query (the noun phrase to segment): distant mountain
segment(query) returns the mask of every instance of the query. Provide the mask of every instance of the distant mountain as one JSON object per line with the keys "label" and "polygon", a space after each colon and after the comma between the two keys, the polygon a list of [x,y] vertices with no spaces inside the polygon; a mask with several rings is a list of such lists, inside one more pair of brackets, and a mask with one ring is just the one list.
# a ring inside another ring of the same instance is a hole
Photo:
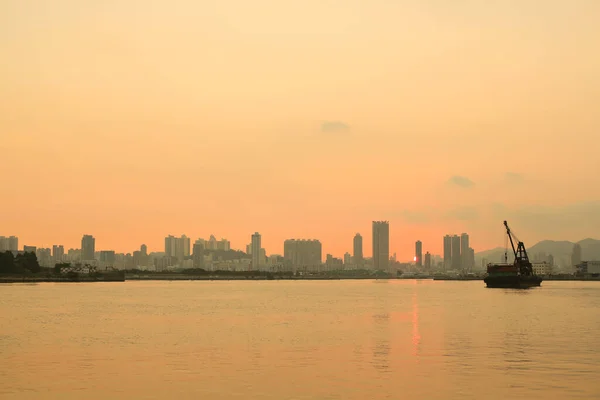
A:
{"label": "distant mountain", "polygon": [[[533,260],[537,258],[541,255],[552,255],[556,263],[570,266],[570,261],[574,243],[569,241],[560,241],[544,240],[530,247],[526,247],[529,257]],[[577,242],[582,247],[582,260],[590,261],[593,260],[600,260],[600,240],[588,238]],[[501,247],[497,248],[475,253],[476,265],[480,265],[484,259],[488,262],[500,262],[504,261],[504,257],[505,249]],[[508,249],[508,261],[512,263],[512,249]]]}
{"label": "distant mountain", "polygon": [[[475,266],[481,266],[483,269],[483,264],[492,263],[504,262],[505,249],[501,247],[496,248],[476,253],[475,256]],[[507,254],[508,258],[508,262],[512,262],[513,259],[512,254],[512,250],[508,250]]]}
{"label": "distant mountain", "polygon": [[564,241],[560,241],[544,240],[528,248],[528,252],[532,255],[540,253],[553,254],[556,258],[556,255],[571,255],[574,246],[574,242]]}
{"label": "distant mountain", "polygon": [[587,261],[600,260],[600,240],[588,238],[578,242],[582,248],[582,259]]}
{"label": "distant mountain", "polygon": [[503,247],[496,247],[496,248],[479,252],[478,251],[475,255],[476,258],[486,258],[491,261],[491,260],[495,260],[499,258],[504,254],[505,250]]}

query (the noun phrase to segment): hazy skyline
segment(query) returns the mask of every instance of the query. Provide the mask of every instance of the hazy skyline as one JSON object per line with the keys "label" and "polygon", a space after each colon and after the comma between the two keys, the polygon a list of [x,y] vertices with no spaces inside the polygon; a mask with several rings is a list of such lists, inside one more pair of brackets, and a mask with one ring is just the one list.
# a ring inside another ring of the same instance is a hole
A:
{"label": "hazy skyline", "polygon": [[0,45],[5,55],[0,67],[0,166],[6,177],[0,203],[0,235],[19,235],[20,244],[77,246],[83,234],[94,234],[98,248],[129,252],[145,242],[153,251],[162,249],[167,234],[230,239],[233,248],[244,249],[256,230],[262,234],[262,245],[270,253],[282,253],[287,238],[319,238],[324,252],[340,256],[351,249],[355,232],[365,237],[365,256],[371,256],[371,220],[390,220],[390,254],[397,252],[400,260],[412,260],[415,240],[423,241],[423,252],[441,254],[443,234],[468,232],[475,251],[504,245],[503,219],[528,246],[542,239],[574,240],[600,236],[600,188],[598,182],[600,135],[600,2],[591,0],[559,1],[357,1],[353,0],[286,2],[272,0],[160,1],[5,0],[0,5]]}

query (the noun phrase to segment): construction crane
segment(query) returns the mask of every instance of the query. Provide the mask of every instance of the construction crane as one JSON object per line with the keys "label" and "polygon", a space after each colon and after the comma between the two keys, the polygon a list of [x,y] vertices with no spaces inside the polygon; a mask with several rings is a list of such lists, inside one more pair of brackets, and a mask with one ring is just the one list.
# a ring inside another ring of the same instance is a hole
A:
{"label": "construction crane", "polygon": [[[527,252],[523,242],[519,240],[516,236],[510,229],[506,221],[504,221],[504,226],[506,227],[507,235],[511,245],[514,255],[514,263],[519,269],[520,275],[533,275],[533,268],[531,263],[529,260]],[[517,243],[517,247],[515,247],[515,242]],[[506,254],[505,257],[506,260]]]}

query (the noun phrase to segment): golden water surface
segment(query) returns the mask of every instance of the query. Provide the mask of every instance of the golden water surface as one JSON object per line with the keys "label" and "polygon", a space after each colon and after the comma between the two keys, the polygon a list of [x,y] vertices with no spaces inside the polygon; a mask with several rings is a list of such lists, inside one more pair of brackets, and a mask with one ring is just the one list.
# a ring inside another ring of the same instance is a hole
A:
{"label": "golden water surface", "polygon": [[417,281],[410,280],[364,281],[156,282],[33,284],[0,285],[0,398],[7,399],[301,399],[600,399],[600,282],[543,282],[542,287],[529,290],[485,289],[483,282]]}

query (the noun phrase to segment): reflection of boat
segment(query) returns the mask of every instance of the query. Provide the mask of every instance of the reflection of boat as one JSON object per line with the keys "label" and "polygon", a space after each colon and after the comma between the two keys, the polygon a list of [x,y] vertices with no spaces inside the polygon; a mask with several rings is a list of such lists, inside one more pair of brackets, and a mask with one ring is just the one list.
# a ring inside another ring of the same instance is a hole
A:
{"label": "reflection of boat", "polygon": [[466,281],[477,280],[481,280],[481,276],[473,275],[475,274],[472,274],[468,275],[458,275],[452,276],[442,275],[438,275],[433,277],[433,280],[440,281]]}
{"label": "reflection of boat", "polygon": [[[506,221],[504,222],[514,255],[514,264],[507,263],[507,256],[505,252],[505,263],[497,264],[488,264],[487,269],[487,276],[483,279],[488,288],[527,288],[541,285],[542,278],[534,274],[531,262],[530,262],[523,242],[519,241],[511,231]],[[517,247],[515,248],[514,242],[517,242]]]}

